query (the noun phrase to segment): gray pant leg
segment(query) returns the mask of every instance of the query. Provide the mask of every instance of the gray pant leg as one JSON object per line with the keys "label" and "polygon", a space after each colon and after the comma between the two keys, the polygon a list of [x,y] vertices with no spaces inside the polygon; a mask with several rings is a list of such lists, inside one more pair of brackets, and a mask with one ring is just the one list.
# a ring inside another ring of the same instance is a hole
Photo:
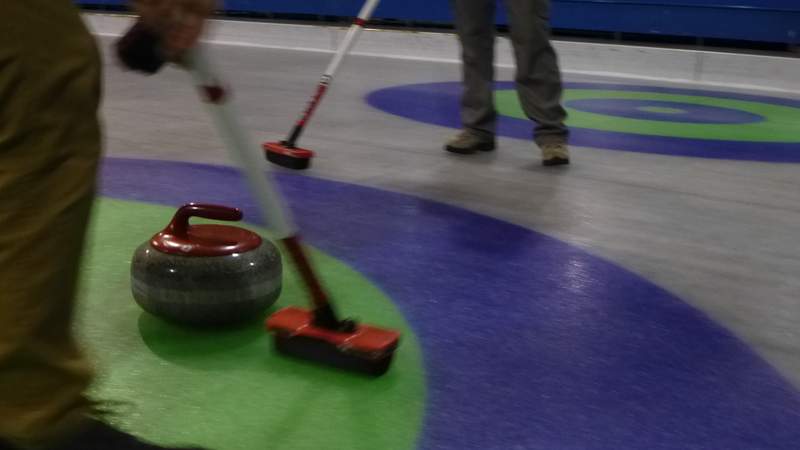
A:
{"label": "gray pant leg", "polygon": [[494,76],[495,0],[451,0],[455,16],[455,23],[462,50],[462,66],[464,87],[461,112],[463,125],[467,129],[487,137],[495,134],[496,114],[494,103]]}
{"label": "gray pant leg", "polygon": [[562,81],[556,53],[550,42],[549,14],[550,0],[505,0],[509,13],[511,36],[517,65],[516,84],[517,90],[523,110],[529,118],[537,123],[534,134],[537,143],[565,141],[569,132],[564,124],[567,114],[561,103],[562,91]]}

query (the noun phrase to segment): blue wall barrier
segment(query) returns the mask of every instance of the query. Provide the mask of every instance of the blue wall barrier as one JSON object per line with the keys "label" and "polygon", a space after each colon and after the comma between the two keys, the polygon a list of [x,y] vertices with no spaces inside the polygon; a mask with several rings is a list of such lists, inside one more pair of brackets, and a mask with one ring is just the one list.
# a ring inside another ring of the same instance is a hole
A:
{"label": "blue wall barrier", "polygon": [[[793,44],[800,44],[800,0],[553,0],[552,24],[554,28],[561,29],[720,39]],[[224,0],[224,9],[229,12],[243,13],[306,14],[326,16],[356,16],[363,0]],[[385,0],[376,12],[375,18],[391,20],[450,23],[452,19],[448,0]],[[126,4],[125,0],[78,0],[78,4],[119,6]],[[499,8],[498,23],[505,23],[503,8]]]}

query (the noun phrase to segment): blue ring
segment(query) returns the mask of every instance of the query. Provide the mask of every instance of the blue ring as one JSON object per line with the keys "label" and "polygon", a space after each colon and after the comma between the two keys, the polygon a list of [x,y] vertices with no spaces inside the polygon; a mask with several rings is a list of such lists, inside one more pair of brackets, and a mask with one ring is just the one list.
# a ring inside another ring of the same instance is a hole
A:
{"label": "blue ring", "polygon": [[[429,450],[550,449],[612,450],[651,450],[655,449],[796,450],[800,437],[800,393],[736,337],[676,297],[625,269],[540,233],[451,206],[401,194],[291,174],[279,174],[279,182],[307,239],[320,249],[353,266],[387,292],[407,318],[420,340],[427,369],[428,411],[418,448]],[[173,162],[108,159],[103,164],[101,183],[103,196],[176,206],[191,200],[241,207],[250,222],[261,222],[250,214],[258,210],[238,172],[230,168]]]}
{"label": "blue ring", "polygon": [[[572,127],[570,141],[572,145],[615,150],[676,156],[786,163],[800,163],[800,143],[743,142],[718,140],[701,140],[684,138],[634,134]],[[367,95],[366,102],[377,109],[412,120],[452,128],[461,128],[460,111],[461,82],[439,82],[398,86],[381,89]],[[800,108],[800,101],[752,95],[683,89],[648,86],[636,86],[600,83],[566,83],[565,88],[614,90],[692,95],[758,102]],[[502,136],[524,139],[531,139],[533,125],[529,121],[515,118],[501,117],[498,123],[497,133]],[[495,89],[514,89],[513,82],[497,82]]]}

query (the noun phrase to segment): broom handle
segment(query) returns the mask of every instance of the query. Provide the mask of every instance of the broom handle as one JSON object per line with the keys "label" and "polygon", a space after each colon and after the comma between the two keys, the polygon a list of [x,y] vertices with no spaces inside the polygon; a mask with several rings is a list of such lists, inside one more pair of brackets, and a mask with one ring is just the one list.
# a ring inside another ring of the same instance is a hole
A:
{"label": "broom handle", "polygon": [[309,290],[319,319],[333,327],[339,323],[334,314],[328,298],[302,247],[295,227],[269,173],[265,176],[265,169],[269,172],[256,146],[251,143],[247,133],[238,121],[230,100],[230,94],[214,74],[201,49],[197,47],[190,55],[190,71],[196,85],[200,90],[205,101],[211,105],[209,109],[221,136],[232,158],[244,173],[265,220],[285,245]]}
{"label": "broom handle", "polygon": [[189,56],[192,76],[204,99],[211,106],[209,110],[222,139],[231,157],[243,172],[266,222],[281,239],[294,235],[295,228],[289,217],[288,211],[277,192],[270,177],[263,176],[266,165],[262,163],[261,155],[254,150],[258,149],[251,143],[248,135],[239,123],[230,100],[230,94],[213,72],[201,48],[196,48]]}
{"label": "broom handle", "polygon": [[320,81],[313,97],[295,124],[286,142],[286,146],[290,148],[295,147],[296,143],[328,90],[335,76],[338,72],[343,62],[346,55],[351,51],[367,22],[371,17],[381,0],[368,0],[363,6],[358,16],[350,27],[344,39],[340,45],[333,59],[330,63]]}

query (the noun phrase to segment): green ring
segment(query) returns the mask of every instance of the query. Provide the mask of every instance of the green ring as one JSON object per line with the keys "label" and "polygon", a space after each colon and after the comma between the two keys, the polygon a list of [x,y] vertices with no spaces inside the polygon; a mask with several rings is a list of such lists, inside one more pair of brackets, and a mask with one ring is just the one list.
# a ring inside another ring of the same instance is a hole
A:
{"label": "green ring", "polygon": [[656,113],[667,114],[682,114],[687,111],[676,108],[665,107],[651,106],[642,106],[644,107],[635,108],[641,111]]}
{"label": "green ring", "polygon": [[[636,119],[605,115],[581,111],[567,107],[569,116],[567,124],[572,127],[633,134],[711,140],[796,143],[800,142],[800,135],[797,131],[797,127],[800,122],[800,108],[748,101],[699,96],[647,92],[583,89],[567,89],[564,93],[564,101],[591,99],[626,99],[671,101],[726,108],[744,111],[762,116],[764,120],[756,123],[742,124],[696,124]],[[498,90],[495,94],[499,113],[506,116],[524,119],[526,118],[514,90]]]}
{"label": "green ring", "polygon": [[[170,325],[142,311],[130,296],[129,265],[134,248],[170,221],[175,209],[137,202],[100,199],[95,212],[84,268],[77,330],[101,369],[92,397],[123,403],[112,418],[117,425],[146,439],[163,444],[192,444],[217,450],[303,449],[413,449],[420,434],[425,406],[425,377],[420,346],[410,327],[385,294],[357,272],[332,257],[311,249],[311,255],[342,310],[380,325],[399,329],[404,335],[390,372],[376,380],[277,355],[259,317],[252,324],[233,330],[198,331]],[[307,304],[305,290],[289,263],[284,273],[284,288],[276,307]],[[265,232],[242,223],[244,227]]]}

